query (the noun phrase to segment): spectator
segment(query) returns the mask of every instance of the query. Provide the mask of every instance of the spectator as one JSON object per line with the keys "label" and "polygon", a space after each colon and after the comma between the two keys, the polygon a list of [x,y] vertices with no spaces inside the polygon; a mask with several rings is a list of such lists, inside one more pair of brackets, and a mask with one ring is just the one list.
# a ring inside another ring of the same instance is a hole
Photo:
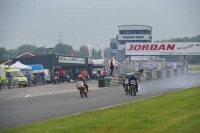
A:
{"label": "spectator", "polygon": [[82,76],[85,80],[86,79],[87,73],[87,72],[84,68],[82,72]]}
{"label": "spectator", "polygon": [[36,76],[37,78],[37,85],[40,84],[41,84],[41,75],[39,71],[38,72]]}
{"label": "spectator", "polygon": [[30,85],[31,77],[30,73],[27,71],[26,72],[25,77],[26,77],[29,85]]}
{"label": "spectator", "polygon": [[60,77],[60,81],[63,82],[65,82],[63,80],[64,74],[62,69],[60,69],[59,73]]}
{"label": "spectator", "polygon": [[113,72],[114,68],[114,64],[113,59],[111,59],[109,64],[110,66],[110,71],[111,71],[110,75],[113,76],[114,75]]}
{"label": "spectator", "polygon": [[41,80],[42,84],[45,84],[45,73],[43,72],[41,72],[40,76],[41,74]]}
{"label": "spectator", "polygon": [[103,72],[102,72],[104,76],[104,78],[107,74],[107,70],[104,68]]}

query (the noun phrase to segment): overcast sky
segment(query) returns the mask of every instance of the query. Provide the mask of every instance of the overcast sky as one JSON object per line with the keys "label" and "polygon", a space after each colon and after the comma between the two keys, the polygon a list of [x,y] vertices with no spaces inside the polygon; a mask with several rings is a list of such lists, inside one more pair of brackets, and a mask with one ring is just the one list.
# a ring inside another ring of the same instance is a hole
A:
{"label": "overcast sky", "polygon": [[61,31],[62,43],[72,45],[74,49],[78,49],[80,45],[85,45],[89,44],[97,50],[103,45],[108,48],[110,43],[110,38],[115,37],[118,32],[118,25],[128,25],[133,24],[148,25],[152,27],[152,35],[153,41],[181,37],[192,37],[200,34],[200,0],[0,0],[0,47],[4,47],[7,49],[16,48],[24,44],[30,44],[39,47],[46,45],[46,47],[52,47],[59,42],[59,34]]}

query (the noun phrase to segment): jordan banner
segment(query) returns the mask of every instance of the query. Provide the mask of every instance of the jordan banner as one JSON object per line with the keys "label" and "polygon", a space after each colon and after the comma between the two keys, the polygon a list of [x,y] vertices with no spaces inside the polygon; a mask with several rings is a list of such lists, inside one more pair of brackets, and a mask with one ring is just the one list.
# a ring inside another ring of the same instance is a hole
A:
{"label": "jordan banner", "polygon": [[92,57],[92,47],[89,43],[88,45],[89,57]]}

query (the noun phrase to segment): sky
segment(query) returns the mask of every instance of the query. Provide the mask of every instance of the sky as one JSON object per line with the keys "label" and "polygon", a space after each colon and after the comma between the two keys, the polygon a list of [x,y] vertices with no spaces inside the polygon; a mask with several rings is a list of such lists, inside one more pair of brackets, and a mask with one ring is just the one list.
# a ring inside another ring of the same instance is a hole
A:
{"label": "sky", "polygon": [[41,47],[45,45],[46,48],[55,46],[60,41],[65,44],[72,45],[74,49],[78,50],[80,46],[86,45],[90,44],[95,49],[99,50],[102,44],[105,47],[109,47],[111,38],[115,38],[118,33],[118,26],[123,25],[130,25],[135,24],[144,25],[148,25],[152,27],[152,41],[182,37],[193,37],[200,34],[200,0],[0,0],[0,47],[4,47],[7,49],[15,49],[24,44],[36,45],[37,47]]}

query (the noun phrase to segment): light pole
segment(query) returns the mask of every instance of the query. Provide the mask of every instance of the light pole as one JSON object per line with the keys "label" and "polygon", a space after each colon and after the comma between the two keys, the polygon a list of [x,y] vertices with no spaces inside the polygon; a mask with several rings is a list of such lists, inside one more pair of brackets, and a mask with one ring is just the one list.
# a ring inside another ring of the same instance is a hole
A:
{"label": "light pole", "polygon": [[43,54],[45,54],[45,46],[47,45],[45,45],[43,46],[44,50]]}

